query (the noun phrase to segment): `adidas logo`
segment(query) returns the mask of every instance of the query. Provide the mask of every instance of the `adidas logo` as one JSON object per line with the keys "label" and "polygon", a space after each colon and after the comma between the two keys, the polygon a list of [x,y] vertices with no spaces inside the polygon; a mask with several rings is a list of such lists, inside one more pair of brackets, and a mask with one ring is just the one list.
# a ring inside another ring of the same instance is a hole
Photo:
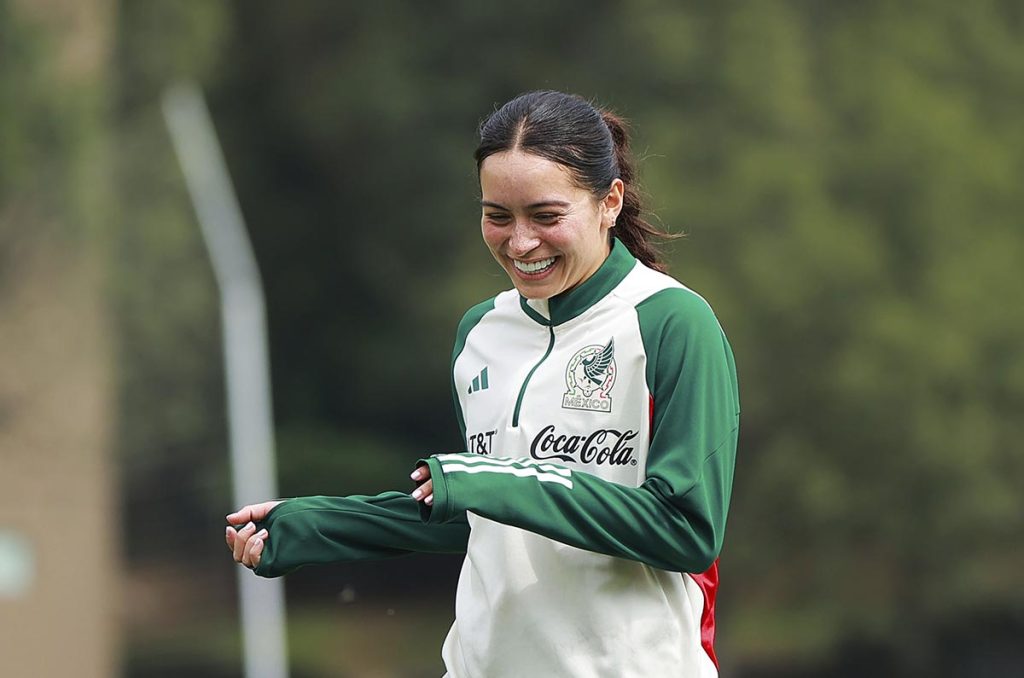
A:
{"label": "adidas logo", "polygon": [[485,390],[489,387],[488,376],[488,367],[485,366],[479,375],[475,376],[472,381],[472,383],[468,391],[469,395],[478,391]]}

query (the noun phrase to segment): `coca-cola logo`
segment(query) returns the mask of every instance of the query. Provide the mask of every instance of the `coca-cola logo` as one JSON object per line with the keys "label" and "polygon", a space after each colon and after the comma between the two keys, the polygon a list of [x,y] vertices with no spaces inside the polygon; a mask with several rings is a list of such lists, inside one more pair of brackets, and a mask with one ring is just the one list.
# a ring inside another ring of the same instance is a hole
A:
{"label": "coca-cola logo", "polygon": [[558,434],[554,425],[548,425],[540,431],[531,444],[530,453],[533,458],[539,460],[557,460],[587,464],[591,463],[613,465],[636,465],[637,461],[634,455],[634,448],[629,444],[637,435],[637,431],[630,430],[622,431],[615,429],[599,429],[586,436]]}

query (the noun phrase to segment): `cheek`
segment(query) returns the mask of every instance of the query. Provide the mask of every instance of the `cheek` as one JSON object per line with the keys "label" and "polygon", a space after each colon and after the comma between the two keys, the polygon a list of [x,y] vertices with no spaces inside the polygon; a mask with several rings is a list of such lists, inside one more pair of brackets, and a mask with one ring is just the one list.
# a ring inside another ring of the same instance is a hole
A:
{"label": "cheek", "polygon": [[545,232],[544,240],[552,246],[565,253],[575,253],[585,246],[586,234],[586,230],[585,226],[577,222],[567,222],[551,228]]}
{"label": "cheek", "polygon": [[503,230],[490,225],[486,221],[481,221],[481,231],[482,237],[489,249],[496,250],[500,247],[504,239],[504,234]]}

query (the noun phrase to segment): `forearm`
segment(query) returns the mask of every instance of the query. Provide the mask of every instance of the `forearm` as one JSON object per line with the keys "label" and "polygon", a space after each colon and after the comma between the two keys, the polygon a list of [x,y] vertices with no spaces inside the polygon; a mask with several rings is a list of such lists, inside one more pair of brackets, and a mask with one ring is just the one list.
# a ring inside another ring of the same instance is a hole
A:
{"label": "forearm", "polygon": [[[731,478],[721,477],[723,467],[712,454],[682,495],[674,494],[670,485],[652,477],[639,487],[623,486],[555,464],[483,457],[469,454],[441,455],[422,461],[428,465],[433,483],[433,508],[423,507],[421,513],[428,524],[440,524],[451,516],[468,510],[489,519],[527,530],[582,549],[643,562],[658,568],[674,571],[703,572],[715,560],[721,548]],[[726,455],[735,448],[731,439],[722,444]]]}
{"label": "forearm", "polygon": [[257,527],[268,529],[269,535],[256,572],[259,576],[274,577],[285,574],[304,565],[342,562],[393,557],[415,552],[456,553],[465,551],[469,530],[464,515],[452,514],[447,521],[426,525],[420,520],[417,504],[409,495],[397,491],[373,496],[329,497],[319,496],[290,499],[275,507]]}

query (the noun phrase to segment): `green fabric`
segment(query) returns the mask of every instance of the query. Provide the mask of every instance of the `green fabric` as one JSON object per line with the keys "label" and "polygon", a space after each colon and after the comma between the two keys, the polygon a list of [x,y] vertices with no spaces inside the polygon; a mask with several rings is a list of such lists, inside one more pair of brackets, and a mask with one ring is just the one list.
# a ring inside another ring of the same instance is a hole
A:
{"label": "green fabric", "polygon": [[[674,288],[656,293],[636,307],[647,360],[646,380],[655,403],[648,471],[652,484],[671,501],[703,507],[708,529],[713,536],[716,554],[721,548],[733,481],[739,425],[740,407],[736,368],[732,350],[713,312],[704,299],[689,290]],[[687,480],[681,484],[664,483],[663,478]],[[680,496],[678,491],[684,487],[688,495]]]}
{"label": "green fabric", "polygon": [[557,326],[577,317],[602,299],[627,277],[637,261],[617,238],[613,238],[610,253],[601,266],[592,276],[576,287],[551,298],[548,303],[550,321],[528,306],[525,298],[520,297],[520,302],[523,309],[531,318],[540,324]]}
{"label": "green fabric", "polygon": [[266,577],[280,576],[308,564],[321,564],[393,557],[415,552],[450,553],[465,553],[470,529],[463,514],[441,524],[424,525],[419,515],[418,502],[406,493],[388,492],[374,496],[327,497],[315,496],[290,499],[275,507],[264,520],[256,524],[258,529],[266,528],[269,534],[256,574]]}
{"label": "green fabric", "polygon": [[[410,495],[399,492],[388,492],[374,496],[325,497],[317,496],[290,499],[275,507],[258,526],[269,531],[260,565],[254,570],[260,576],[277,577],[307,564],[322,564],[399,556],[415,552],[465,553],[469,529],[464,513],[441,526],[426,526],[420,521],[418,503]],[[463,317],[458,328],[452,358],[452,365],[464,348],[468,334],[494,306],[494,298],[473,306]],[[465,440],[465,422],[453,380],[452,392],[461,438]]]}
{"label": "green fabric", "polygon": [[[404,493],[390,492],[376,496],[310,497],[289,500],[276,507],[259,526],[270,532],[257,574],[277,577],[305,564],[338,562],[396,556],[412,552],[465,552],[470,534],[465,511],[593,552],[636,560],[665,570],[703,573],[720,553],[730,497],[738,431],[739,406],[734,357],[715,316],[703,299],[686,289],[672,288],[657,292],[637,305],[635,310],[647,363],[645,378],[655,404],[644,482],[638,487],[623,486],[558,464],[519,459],[485,457],[467,453],[435,456],[425,460],[434,482],[434,505],[429,508]],[[471,309],[460,324],[452,360],[463,351],[469,331],[495,306],[492,299]],[[633,257],[622,248],[607,261],[601,291]],[[458,410],[460,428],[465,437],[465,421]]]}
{"label": "green fabric", "polygon": [[[640,487],[628,487],[553,464],[485,458],[470,454],[434,456],[419,462],[428,465],[434,484],[433,508],[421,507],[421,515],[428,525],[440,525],[468,510],[495,521],[518,527],[582,549],[635,560],[663,569],[698,573],[706,570],[721,552],[735,460],[739,413],[738,390],[732,352],[712,311],[702,299],[687,290],[671,289],[657,293],[636,307],[649,366],[646,377],[656,405],[645,480]],[[571,487],[561,480],[567,472]],[[455,470],[470,465],[473,471]]]}
{"label": "green fabric", "polygon": [[494,309],[495,298],[491,298],[474,306],[467,311],[460,322],[457,331],[451,359],[451,388],[455,411],[462,442],[466,441],[466,427],[464,417],[460,403],[459,394],[455,391],[454,374],[454,364],[463,350],[469,333],[487,313]]}

